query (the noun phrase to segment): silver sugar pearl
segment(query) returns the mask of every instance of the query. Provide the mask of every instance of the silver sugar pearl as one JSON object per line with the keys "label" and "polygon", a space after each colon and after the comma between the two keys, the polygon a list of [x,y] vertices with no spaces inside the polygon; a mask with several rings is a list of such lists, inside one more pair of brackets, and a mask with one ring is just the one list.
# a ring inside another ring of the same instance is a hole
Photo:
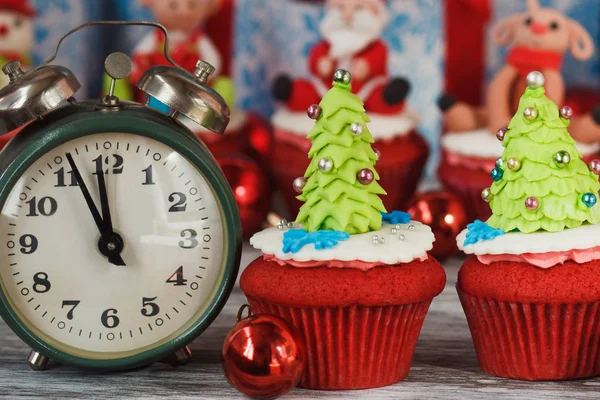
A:
{"label": "silver sugar pearl", "polygon": [[306,185],[306,179],[303,177],[297,177],[293,182],[293,189],[298,193],[302,193],[303,190],[305,185]]}
{"label": "silver sugar pearl", "polygon": [[391,234],[393,235],[397,234],[397,231],[399,231],[395,228],[391,228],[390,231]]}
{"label": "silver sugar pearl", "polygon": [[402,228],[400,224],[396,224],[395,227],[398,231],[399,230]]}
{"label": "silver sugar pearl", "polygon": [[379,238],[379,244],[385,244],[385,239],[386,238],[383,237]]}
{"label": "silver sugar pearl", "polygon": [[356,136],[360,136],[362,135],[364,131],[364,127],[361,123],[355,122],[356,123],[352,123],[350,127],[351,133]]}
{"label": "silver sugar pearl", "polygon": [[286,219],[281,219],[283,220],[280,220],[279,224],[283,225],[281,226],[286,226],[288,222]]}
{"label": "silver sugar pearl", "polygon": [[284,228],[284,226],[280,224],[278,224],[277,227],[278,230],[283,230]]}
{"label": "silver sugar pearl", "polygon": [[379,244],[379,237],[377,235],[373,235],[372,238],[372,244],[376,246]]}
{"label": "silver sugar pearl", "polygon": [[288,222],[287,227],[291,229],[292,228],[294,228],[294,223],[292,222]]}
{"label": "silver sugar pearl", "polygon": [[330,172],[333,168],[333,162],[330,158],[324,157],[319,160],[318,165],[319,170],[323,172]]}
{"label": "silver sugar pearl", "polygon": [[409,225],[408,228],[408,229],[412,231],[416,229],[417,228],[413,225]]}
{"label": "silver sugar pearl", "polygon": [[334,74],[334,82],[341,83],[347,85],[351,83],[352,76],[351,75],[347,70],[342,69],[338,69]]}
{"label": "silver sugar pearl", "polygon": [[398,237],[399,240],[404,241],[405,239],[406,238],[404,234],[400,234]]}
{"label": "silver sugar pearl", "polygon": [[534,88],[543,87],[545,83],[545,79],[543,74],[541,72],[537,71],[532,71],[527,75],[526,80],[527,84],[529,88]]}

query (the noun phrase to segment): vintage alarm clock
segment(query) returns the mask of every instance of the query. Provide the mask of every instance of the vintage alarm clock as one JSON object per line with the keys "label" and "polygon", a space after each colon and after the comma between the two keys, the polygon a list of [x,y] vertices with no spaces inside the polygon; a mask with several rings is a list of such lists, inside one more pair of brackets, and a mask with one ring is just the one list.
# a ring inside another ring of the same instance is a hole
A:
{"label": "vintage alarm clock", "polygon": [[[28,361],[33,370],[45,369],[49,360],[84,368],[110,370],[132,369],[165,359],[183,364],[191,354],[186,346],[209,326],[223,307],[236,280],[240,260],[241,228],[235,200],[224,176],[205,146],[177,119],[180,114],[218,134],[223,132],[229,120],[229,111],[223,99],[205,84],[214,68],[200,60],[193,75],[172,61],[165,45],[165,55],[173,66],[156,66],[147,70],[137,85],[139,89],[173,109],[170,117],[139,103],[121,101],[111,93],[98,100],[76,101],[73,96],[81,85],[67,67],[51,65],[65,37],[90,25],[151,25],[166,31],[159,23],[139,22],[91,22],[75,29],[60,40],[53,58],[25,73],[15,60],[2,68],[11,83],[0,91],[0,134],[28,124],[0,153],[0,187],[1,227],[0,314],[13,331],[32,348]],[[125,78],[132,68],[130,59],[123,53],[113,53],[106,59],[105,70],[113,80]]]}

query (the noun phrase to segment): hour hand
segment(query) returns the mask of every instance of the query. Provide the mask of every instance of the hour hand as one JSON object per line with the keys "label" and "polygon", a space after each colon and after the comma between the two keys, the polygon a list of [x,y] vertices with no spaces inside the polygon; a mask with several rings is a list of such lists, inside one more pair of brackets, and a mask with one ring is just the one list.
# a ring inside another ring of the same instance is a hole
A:
{"label": "hour hand", "polygon": [[[112,231],[112,223],[110,219],[110,212],[104,214],[109,216],[109,225],[107,226],[106,222],[101,216],[81,175],[81,174],[70,153],[66,153],[66,157],[72,169],[81,191],[98,229],[101,235],[98,244],[99,251],[108,258],[109,262],[115,265],[124,266],[125,264],[120,254],[123,249],[124,244],[122,238],[117,234]],[[103,210],[108,206],[107,200],[102,201],[102,197],[106,198],[106,190],[105,183],[100,188],[101,201]],[[101,170],[99,174],[102,178],[99,177],[99,182],[104,182],[104,177]]]}

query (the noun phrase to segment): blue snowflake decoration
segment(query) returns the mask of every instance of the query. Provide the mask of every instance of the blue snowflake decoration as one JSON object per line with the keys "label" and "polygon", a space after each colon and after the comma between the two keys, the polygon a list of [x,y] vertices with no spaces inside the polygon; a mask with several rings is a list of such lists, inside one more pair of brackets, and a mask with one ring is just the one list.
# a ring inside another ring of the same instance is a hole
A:
{"label": "blue snowflake decoration", "polygon": [[284,233],[283,244],[283,253],[296,253],[309,244],[314,244],[315,250],[329,249],[335,247],[341,241],[347,240],[350,236],[347,232],[322,230],[314,232],[308,232],[303,229],[292,229]]}
{"label": "blue snowflake decoration", "polygon": [[405,224],[410,222],[412,218],[410,214],[402,211],[393,211],[390,213],[386,213],[382,212],[382,221],[387,223],[394,224]]}
{"label": "blue snowflake decoration", "polygon": [[474,244],[480,241],[488,241],[493,239],[496,237],[504,235],[504,231],[500,229],[496,229],[491,227],[486,223],[479,220],[475,220],[475,221],[467,226],[468,231],[464,242],[464,246]]}

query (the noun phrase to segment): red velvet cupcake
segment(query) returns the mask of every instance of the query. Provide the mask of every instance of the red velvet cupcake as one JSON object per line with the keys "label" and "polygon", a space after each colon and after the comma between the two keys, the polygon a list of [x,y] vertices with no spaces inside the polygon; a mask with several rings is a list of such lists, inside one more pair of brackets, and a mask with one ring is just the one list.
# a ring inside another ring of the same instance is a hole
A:
{"label": "red velvet cupcake", "polygon": [[494,182],[481,196],[489,202],[492,214],[486,224],[478,220],[457,237],[458,246],[470,256],[459,271],[457,290],[468,321],[480,365],[486,372],[503,377],[530,380],[561,380],[600,376],[600,206],[598,202],[600,163],[594,162],[587,164],[567,131],[569,115],[560,112],[557,106],[544,95],[544,88],[537,85],[544,80],[539,71],[528,75],[529,86],[521,100],[519,109],[502,138],[505,149],[491,175]]}
{"label": "red velvet cupcake", "polygon": [[[443,187],[458,197],[464,205],[470,220],[480,219],[485,220],[490,217],[491,213],[489,206],[481,197],[482,190],[490,186],[493,181],[489,173],[495,166],[496,161],[502,153],[502,145],[495,135],[485,129],[468,132],[449,132],[443,135],[441,139],[442,155],[438,169],[438,177]],[[589,144],[577,143],[577,147],[583,156],[584,161],[589,162],[597,158],[600,144]]]}
{"label": "red velvet cupcake", "polygon": [[[404,209],[414,194],[424,170],[429,154],[429,147],[426,141],[417,131],[418,118],[414,112],[405,109],[400,115],[392,116],[370,113],[369,129],[375,141],[373,147],[379,151],[380,157],[377,168],[381,178],[381,185],[386,188],[387,195],[383,200],[386,207],[390,209]],[[282,194],[290,215],[295,215],[302,204],[295,198],[298,194],[290,183],[297,177],[302,175],[308,166],[306,154],[312,145],[306,135],[311,128],[312,121],[308,119],[305,112],[292,112],[284,107],[277,112],[272,119],[275,139],[272,158],[272,170],[277,184]]]}
{"label": "red velvet cupcake", "polygon": [[404,379],[408,373],[421,327],[432,299],[444,289],[445,274],[440,264],[426,253],[432,248],[434,236],[430,228],[418,222],[412,222],[408,214],[398,211],[387,213],[380,196],[386,193],[379,184],[377,155],[370,146],[373,141],[362,101],[350,92],[349,74],[338,70],[333,88],[323,98],[316,121],[308,136],[312,143],[308,153],[311,159],[302,178],[296,179],[294,186],[302,192],[299,198],[304,203],[294,224],[283,221],[277,226],[258,233],[251,238],[250,244],[265,254],[249,265],[242,275],[240,284],[254,312],[278,315],[287,320],[303,335],[307,351],[307,366],[299,386],[316,389],[359,389],[386,386]]}

